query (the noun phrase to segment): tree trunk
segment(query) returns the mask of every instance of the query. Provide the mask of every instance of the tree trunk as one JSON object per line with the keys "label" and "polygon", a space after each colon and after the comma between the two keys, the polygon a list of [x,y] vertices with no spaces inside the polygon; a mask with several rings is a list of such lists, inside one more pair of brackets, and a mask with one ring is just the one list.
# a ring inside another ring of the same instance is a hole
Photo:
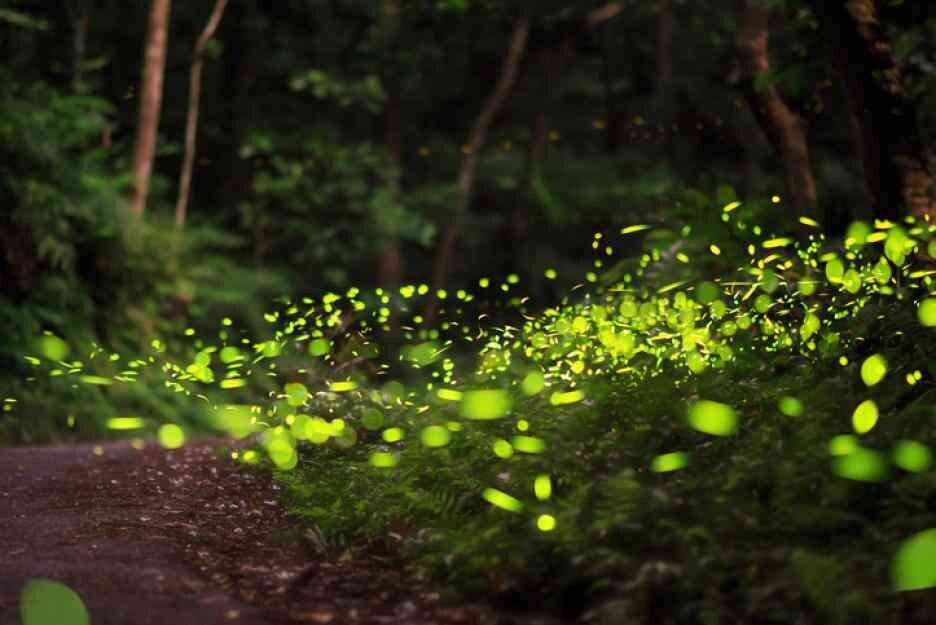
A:
{"label": "tree trunk", "polygon": [[438,246],[433,275],[433,289],[429,296],[424,316],[428,324],[436,319],[438,305],[437,290],[443,287],[447,277],[459,229],[470,204],[473,191],[477,160],[484,145],[488,129],[506,101],[513,87],[521,60],[525,51],[530,29],[530,20],[528,15],[524,14],[515,23],[510,43],[502,65],[500,78],[493,93],[489,96],[470,133],[467,152],[462,159],[456,182],[456,195],[454,211],[444,229]]}
{"label": "tree trunk", "polygon": [[[400,0],[384,0],[384,63],[383,80],[387,94],[384,112],[384,141],[396,171],[392,182],[395,199],[399,196],[399,186],[402,173],[402,98],[397,54],[399,41]],[[402,279],[402,260],[398,237],[392,236],[379,252],[377,274],[379,286],[391,290],[400,286]]]}
{"label": "tree trunk", "polygon": [[787,190],[792,200],[793,207],[802,215],[812,215],[817,203],[817,193],[812,171],[805,125],[803,121],[782,99],[777,89],[772,85],[758,85],[758,78],[766,76],[770,69],[768,46],[769,42],[769,9],[757,4],[755,0],[740,0],[740,26],[735,41],[741,74],[743,92],[758,123],[781,160],[785,173]]}
{"label": "tree trunk", "polygon": [[673,46],[675,27],[675,18],[672,4],[672,0],[660,0],[658,5],[657,38],[656,44],[657,80],[655,98],[657,102],[657,112],[662,113],[661,117],[668,118],[672,112],[671,97],[674,69],[673,60]]}
{"label": "tree trunk", "polygon": [[179,192],[175,212],[175,223],[178,228],[184,227],[187,215],[187,207],[191,189],[192,174],[196,150],[197,127],[199,112],[201,85],[201,77],[205,51],[208,43],[214,35],[223,15],[228,0],[216,0],[213,10],[205,27],[195,45],[190,76],[190,90],[186,124],[184,156],[179,185]]}
{"label": "tree trunk", "polygon": [[908,215],[936,217],[936,178],[927,165],[925,148],[921,139],[914,105],[904,90],[902,74],[889,43],[884,37],[874,0],[810,0],[810,4],[819,19],[825,37],[833,49],[834,57],[845,80],[852,112],[857,117],[861,131],[861,153],[866,183],[875,217],[892,219],[902,215],[901,207]]}
{"label": "tree trunk", "polygon": [[129,200],[129,208],[132,216],[141,217],[145,208],[153,164],[159,121],[167,43],[171,0],[152,0],[148,22],[142,78],[139,93],[139,108],[133,162],[134,185]]}
{"label": "tree trunk", "polygon": [[74,2],[70,0],[65,4],[72,27],[72,53],[71,76],[71,88],[74,93],[81,93],[83,89],[83,64],[87,46],[87,36],[89,27],[91,8],[91,0],[78,0]]}
{"label": "tree trunk", "polygon": [[515,207],[512,213],[510,227],[511,241],[515,251],[521,250],[526,241],[529,230],[529,210],[532,192],[535,182],[542,174],[542,167],[545,156],[548,139],[548,119],[545,109],[540,109],[535,115],[532,130],[532,137],[528,152],[521,183],[519,187],[520,192],[515,201]]}

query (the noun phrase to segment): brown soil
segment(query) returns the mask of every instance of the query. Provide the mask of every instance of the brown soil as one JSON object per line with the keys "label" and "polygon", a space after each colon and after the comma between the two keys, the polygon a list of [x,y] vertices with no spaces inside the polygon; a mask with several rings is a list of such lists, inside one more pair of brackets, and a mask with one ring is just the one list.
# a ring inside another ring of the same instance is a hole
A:
{"label": "brown soil", "polygon": [[[515,623],[514,619],[476,606],[446,606],[427,584],[401,576],[398,563],[372,553],[326,559],[318,558],[303,543],[299,526],[289,518],[278,499],[277,485],[265,474],[235,464],[220,456],[213,445],[204,441],[171,452],[150,444],[138,451],[126,443],[105,444],[96,455],[94,445],[0,449],[0,625],[19,624],[18,597],[25,580],[40,576],[70,585],[85,600],[93,625],[184,625],[294,623],[338,624],[391,624]],[[527,616],[524,623],[540,622]]]}

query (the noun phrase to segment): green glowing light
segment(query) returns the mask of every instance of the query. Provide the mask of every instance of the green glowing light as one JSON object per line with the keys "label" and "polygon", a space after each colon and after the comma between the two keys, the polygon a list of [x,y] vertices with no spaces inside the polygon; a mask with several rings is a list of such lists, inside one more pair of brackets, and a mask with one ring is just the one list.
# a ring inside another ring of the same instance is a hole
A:
{"label": "green glowing light", "polygon": [[690,405],[688,412],[688,419],[691,426],[702,432],[719,436],[728,436],[734,434],[737,429],[737,417],[734,410],[728,405],[712,401],[699,400]]}
{"label": "green glowing light", "polygon": [[885,377],[887,370],[887,363],[885,358],[878,353],[867,358],[863,363],[861,367],[861,377],[864,383],[869,387],[877,384]]}
{"label": "green glowing light", "polygon": [[841,477],[857,481],[870,482],[879,482],[885,480],[888,474],[888,466],[885,458],[879,453],[871,449],[858,448],[850,453],[835,457],[833,461],[833,471]]}
{"label": "green glowing light", "polygon": [[393,443],[402,440],[404,433],[402,429],[397,427],[385,429],[382,435],[383,440],[389,443]]}
{"label": "green glowing light", "polygon": [[554,392],[550,397],[550,403],[554,406],[565,405],[579,402],[585,398],[585,393],[581,390],[573,390],[575,391],[561,392]]}
{"label": "green glowing light", "polygon": [[222,348],[219,354],[221,362],[228,364],[235,362],[243,358],[239,349],[232,346],[227,346]]}
{"label": "green glowing light", "polygon": [[520,512],[523,508],[522,502],[506,493],[496,489],[488,488],[483,491],[482,496],[486,501],[499,508],[512,512]]}
{"label": "green glowing light", "polygon": [[521,383],[521,391],[527,396],[532,396],[537,394],[542,391],[545,386],[545,377],[540,371],[533,371],[525,376]]}
{"label": "green glowing light", "polygon": [[892,453],[892,457],[895,465],[906,471],[910,472],[919,473],[927,471],[932,466],[933,460],[933,456],[931,450],[925,445],[916,441],[908,440],[901,440],[896,443]]}
{"label": "green glowing light", "polygon": [[232,405],[222,406],[214,412],[214,424],[217,429],[225,431],[234,438],[242,438],[254,431],[254,416],[249,405]]}
{"label": "green glowing light", "polygon": [[302,383],[287,383],[284,388],[287,403],[291,406],[297,407],[303,405],[309,396],[307,388]]}
{"label": "green glowing light", "polygon": [[897,551],[891,563],[891,577],[892,587],[898,591],[907,591],[918,590],[936,587],[936,566],[933,565],[936,560],[936,529],[929,529],[918,533],[903,541]]}
{"label": "green glowing light", "polygon": [[864,434],[870,431],[877,423],[879,416],[879,412],[876,404],[873,400],[869,399],[859,404],[854,411],[852,417],[853,428],[857,434]]}
{"label": "green glowing light", "polygon": [[107,420],[106,425],[108,429],[117,430],[131,430],[143,428],[146,422],[141,418],[135,417],[116,417]]}
{"label": "green glowing light", "polygon": [[68,355],[70,350],[67,344],[61,338],[48,334],[39,338],[36,343],[36,350],[49,360],[58,362],[64,360]]}
{"label": "green glowing light", "polygon": [[837,435],[830,440],[828,446],[829,454],[835,456],[841,456],[849,454],[858,449],[859,445],[858,440],[854,435]]}
{"label": "green glowing light", "polygon": [[523,453],[536,454],[542,453],[546,448],[545,440],[535,437],[519,435],[513,437],[511,443],[514,449]]}
{"label": "green glowing light", "polygon": [[461,401],[463,397],[463,393],[457,390],[449,389],[442,388],[437,390],[436,395],[438,398],[447,401],[452,401],[454,402]]}
{"label": "green glowing light", "polygon": [[450,432],[447,427],[434,425],[423,428],[420,435],[421,441],[425,446],[432,448],[436,448],[445,446],[450,442],[451,436]]}
{"label": "green glowing light", "polygon": [[330,353],[331,349],[330,341],[323,338],[318,338],[311,340],[308,346],[308,353],[312,356],[317,357],[324,356]]}
{"label": "green glowing light", "polygon": [[537,526],[540,531],[546,532],[553,531],[556,526],[556,519],[552,515],[546,514],[541,514],[537,519]]}
{"label": "green glowing light", "polygon": [[541,474],[536,477],[534,481],[534,493],[538,500],[543,501],[548,500],[552,494],[552,482],[550,476],[545,474]]}
{"label": "green glowing light", "polygon": [[397,454],[386,452],[375,452],[370,455],[370,462],[374,467],[383,468],[390,468],[395,466],[399,463],[400,459],[399,455]]}
{"label": "green glowing light", "polygon": [[31,579],[26,582],[20,594],[20,618],[22,625],[90,625],[90,619],[89,614],[81,598],[72,589],[65,585],[48,579]]}
{"label": "green glowing light", "polygon": [[492,449],[496,456],[500,458],[505,459],[512,457],[514,453],[514,449],[509,442],[503,439],[498,439],[492,444]]}
{"label": "green glowing light", "polygon": [[936,298],[926,298],[921,302],[917,311],[919,322],[926,327],[936,327]]}
{"label": "green glowing light", "polygon": [[620,230],[620,235],[625,235],[642,231],[652,228],[651,225],[642,224],[640,225],[633,225],[625,227]]}
{"label": "green glowing light", "polygon": [[654,458],[651,463],[651,470],[659,473],[675,471],[685,468],[688,464],[688,455],[682,452],[672,452],[665,454],[659,455]]}
{"label": "green glowing light", "polygon": [[161,446],[170,449],[175,449],[181,447],[185,441],[185,434],[180,426],[173,424],[165,424],[158,429],[158,440]]}
{"label": "green glowing light", "polygon": [[841,260],[836,258],[827,262],[825,269],[825,274],[828,281],[832,284],[841,284],[845,273],[845,267]]}
{"label": "green glowing light", "polygon": [[788,416],[795,417],[802,416],[804,409],[803,403],[797,398],[789,396],[783,396],[778,402],[778,408],[780,412]]}
{"label": "green glowing light", "polygon": [[465,391],[460,406],[460,413],[467,418],[477,420],[489,420],[503,418],[510,411],[512,403],[509,395],[506,391],[493,389]]}
{"label": "green glowing light", "polygon": [[762,247],[766,249],[772,249],[777,248],[786,247],[793,244],[794,240],[790,238],[775,238],[773,239],[766,240],[762,243]]}
{"label": "green glowing light", "polygon": [[315,416],[308,419],[305,423],[303,437],[314,444],[319,445],[326,443],[334,434],[334,428],[326,421],[320,417]]}
{"label": "green glowing light", "polygon": [[113,380],[99,376],[89,375],[83,375],[78,379],[82,382],[86,384],[105,386],[111,385],[113,384]]}

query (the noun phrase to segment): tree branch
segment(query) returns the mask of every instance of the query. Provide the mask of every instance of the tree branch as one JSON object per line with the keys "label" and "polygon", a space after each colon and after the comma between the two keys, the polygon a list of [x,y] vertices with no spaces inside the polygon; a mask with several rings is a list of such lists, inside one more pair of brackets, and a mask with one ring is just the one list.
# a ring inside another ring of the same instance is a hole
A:
{"label": "tree branch", "polygon": [[177,227],[182,228],[186,222],[187,206],[190,192],[196,145],[197,126],[199,110],[201,83],[201,76],[205,52],[208,44],[218,27],[227,4],[229,0],[217,0],[207,23],[196,43],[193,55],[193,60],[190,77],[190,95],[186,126],[184,159],[180,176],[179,193],[175,211],[175,222]]}

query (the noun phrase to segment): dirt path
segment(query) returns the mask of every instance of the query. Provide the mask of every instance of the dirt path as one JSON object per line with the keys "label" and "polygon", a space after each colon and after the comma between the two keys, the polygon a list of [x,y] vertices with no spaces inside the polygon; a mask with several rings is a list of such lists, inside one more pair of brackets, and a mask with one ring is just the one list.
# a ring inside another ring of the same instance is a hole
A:
{"label": "dirt path", "polygon": [[[417,590],[423,585],[400,577],[394,563],[370,555],[367,560],[317,562],[297,538],[299,534],[277,501],[277,486],[265,476],[221,458],[208,443],[193,444],[172,452],[150,445],[140,452],[126,443],[114,443],[95,450],[93,445],[0,449],[0,625],[18,625],[18,595],[26,579],[40,576],[68,584],[84,599],[94,625],[201,625],[244,623],[390,624],[513,623],[513,619],[493,616],[479,607],[442,607],[435,592]],[[294,583],[302,571],[309,571],[300,585]]]}

